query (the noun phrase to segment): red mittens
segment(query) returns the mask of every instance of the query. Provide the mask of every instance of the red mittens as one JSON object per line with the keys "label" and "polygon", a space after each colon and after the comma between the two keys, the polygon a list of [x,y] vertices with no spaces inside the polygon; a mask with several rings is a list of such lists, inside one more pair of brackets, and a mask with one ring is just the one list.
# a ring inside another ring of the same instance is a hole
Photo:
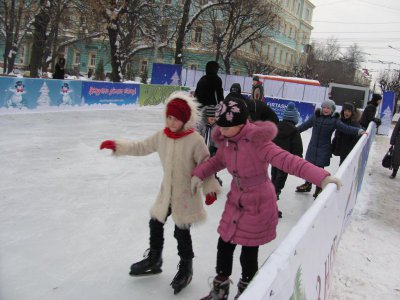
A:
{"label": "red mittens", "polygon": [[215,193],[210,193],[206,195],[206,199],[205,201],[206,205],[210,205],[214,203],[217,199],[217,197]]}
{"label": "red mittens", "polygon": [[114,151],[116,150],[116,145],[115,141],[109,140],[105,140],[107,141],[103,141],[100,146],[100,150],[105,149],[110,149]]}

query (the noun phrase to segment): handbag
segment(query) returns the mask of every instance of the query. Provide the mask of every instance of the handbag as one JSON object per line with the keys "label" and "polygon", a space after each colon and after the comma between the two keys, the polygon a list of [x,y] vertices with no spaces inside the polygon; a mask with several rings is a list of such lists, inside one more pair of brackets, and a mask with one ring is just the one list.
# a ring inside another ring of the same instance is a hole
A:
{"label": "handbag", "polygon": [[392,169],[392,159],[393,147],[390,147],[386,154],[385,155],[382,160],[382,166],[385,168]]}

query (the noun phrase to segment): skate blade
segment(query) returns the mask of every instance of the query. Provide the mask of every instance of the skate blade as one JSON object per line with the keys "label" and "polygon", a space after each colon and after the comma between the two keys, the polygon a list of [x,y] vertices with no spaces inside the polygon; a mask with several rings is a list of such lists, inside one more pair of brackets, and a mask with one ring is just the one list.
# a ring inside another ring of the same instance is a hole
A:
{"label": "skate blade", "polygon": [[174,286],[171,284],[172,287],[174,291],[174,295],[178,294],[179,292],[189,285],[192,280],[192,277],[190,277],[187,282],[184,286]]}
{"label": "skate blade", "polygon": [[130,276],[135,277],[142,277],[154,275],[159,274],[163,271],[160,269],[157,270],[150,270],[146,272],[142,273],[139,273],[135,274],[135,273],[131,271],[129,274]]}

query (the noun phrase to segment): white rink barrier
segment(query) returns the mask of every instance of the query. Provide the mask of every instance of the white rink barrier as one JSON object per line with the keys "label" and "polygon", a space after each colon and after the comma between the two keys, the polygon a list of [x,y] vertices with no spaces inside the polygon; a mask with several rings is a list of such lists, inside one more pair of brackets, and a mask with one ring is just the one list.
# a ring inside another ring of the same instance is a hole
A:
{"label": "white rink barrier", "polygon": [[371,122],[367,131],[369,136],[363,135],[357,144],[335,174],[344,183],[339,192],[334,184],[329,184],[318,197],[297,223],[291,230],[287,236],[261,267],[239,300],[268,300],[305,299],[327,299],[329,290],[333,266],[335,261],[336,251],[343,232],[349,223],[361,186],[370,148],[375,136],[376,129],[375,123]]}

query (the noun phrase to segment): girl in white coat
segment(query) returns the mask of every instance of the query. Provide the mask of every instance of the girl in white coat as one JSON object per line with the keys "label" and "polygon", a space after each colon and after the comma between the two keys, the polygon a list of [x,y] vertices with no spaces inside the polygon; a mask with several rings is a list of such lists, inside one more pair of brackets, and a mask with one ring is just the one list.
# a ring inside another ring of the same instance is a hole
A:
{"label": "girl in white coat", "polygon": [[[180,258],[179,269],[171,284],[175,294],[179,292],[190,283],[193,274],[192,261],[194,256],[190,231],[190,225],[204,220],[206,215],[200,193],[191,194],[191,172],[193,168],[209,158],[209,152],[202,136],[194,130],[199,119],[197,104],[189,93],[183,92],[174,92],[166,101],[166,127],[142,141],[107,140],[101,144],[100,149],[111,149],[116,156],[125,155],[141,156],[150,154],[154,152],[158,152],[164,172],[163,180],[156,200],[150,211],[151,218],[149,223],[150,231],[150,247],[147,257],[131,266],[130,275],[135,276],[160,273],[162,264],[162,252],[164,240],[164,224],[170,214],[175,223],[174,235],[178,243],[178,254]],[[219,191],[219,183],[211,176],[204,182],[203,191],[207,198],[214,198]]]}

